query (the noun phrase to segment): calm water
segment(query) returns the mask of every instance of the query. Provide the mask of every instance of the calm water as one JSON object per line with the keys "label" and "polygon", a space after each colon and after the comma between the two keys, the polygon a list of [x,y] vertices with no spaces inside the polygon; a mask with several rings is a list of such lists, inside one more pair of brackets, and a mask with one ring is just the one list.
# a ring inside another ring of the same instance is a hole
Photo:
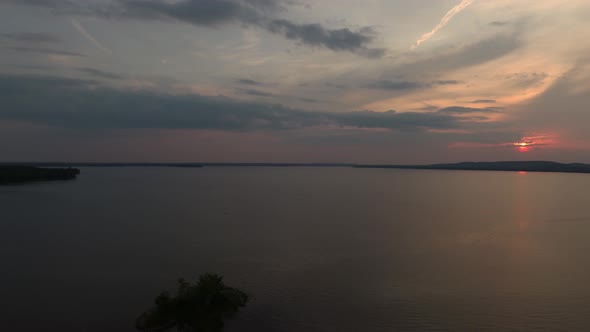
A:
{"label": "calm water", "polygon": [[150,306],[154,297],[163,289],[173,288],[178,277],[192,278],[203,272],[221,272],[229,284],[245,289],[255,298],[237,319],[229,324],[227,331],[590,331],[590,175],[323,168],[214,168],[192,169],[158,168],[84,168],[78,181],[0,187],[0,320],[3,331],[132,331],[135,317]]}

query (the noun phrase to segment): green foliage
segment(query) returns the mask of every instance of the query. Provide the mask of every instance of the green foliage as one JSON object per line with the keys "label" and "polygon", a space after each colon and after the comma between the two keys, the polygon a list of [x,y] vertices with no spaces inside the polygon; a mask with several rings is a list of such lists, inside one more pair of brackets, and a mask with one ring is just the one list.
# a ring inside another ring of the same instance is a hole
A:
{"label": "green foliage", "polygon": [[245,306],[249,299],[248,295],[239,290],[225,285],[222,277],[214,274],[204,274],[199,277],[198,283],[192,284],[183,279],[179,279],[176,295],[172,296],[166,292],[161,293],[155,300],[156,306],[138,317],[136,323],[137,329],[141,331],[164,331],[175,327],[178,331],[197,332],[213,332],[222,331],[225,319],[231,318],[237,314],[240,308]]}

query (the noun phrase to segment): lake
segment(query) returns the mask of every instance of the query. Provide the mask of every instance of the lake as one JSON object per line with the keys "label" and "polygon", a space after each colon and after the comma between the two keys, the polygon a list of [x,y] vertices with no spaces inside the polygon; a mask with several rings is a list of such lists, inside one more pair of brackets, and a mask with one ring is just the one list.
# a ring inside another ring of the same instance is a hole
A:
{"label": "lake", "polygon": [[151,306],[156,295],[164,289],[173,289],[178,278],[194,279],[203,272],[221,273],[228,284],[245,290],[254,297],[237,319],[228,323],[226,331],[582,331],[590,329],[590,175],[576,174],[333,168],[206,167],[202,168],[83,168],[78,180],[0,187],[0,295],[0,320],[3,331],[134,331],[134,318]]}

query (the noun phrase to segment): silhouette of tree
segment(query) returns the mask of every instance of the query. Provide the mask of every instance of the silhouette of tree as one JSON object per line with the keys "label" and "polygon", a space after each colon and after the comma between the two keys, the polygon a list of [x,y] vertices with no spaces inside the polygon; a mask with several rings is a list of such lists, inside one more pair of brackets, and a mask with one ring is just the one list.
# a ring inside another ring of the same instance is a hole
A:
{"label": "silhouette of tree", "polygon": [[171,296],[166,292],[161,293],[155,300],[156,306],[140,315],[136,321],[136,328],[141,331],[163,331],[175,328],[179,331],[194,332],[215,332],[222,331],[225,319],[229,319],[236,315],[240,308],[245,306],[250,297],[240,290],[225,285],[221,276],[214,274],[204,274],[199,277],[198,283],[191,284],[183,279],[179,280],[176,296]]}
{"label": "silhouette of tree", "polygon": [[0,184],[10,184],[23,183],[33,181],[45,181],[66,180],[75,179],[78,174],[80,174],[80,170],[73,168],[42,168],[29,166],[9,165],[0,165]]}

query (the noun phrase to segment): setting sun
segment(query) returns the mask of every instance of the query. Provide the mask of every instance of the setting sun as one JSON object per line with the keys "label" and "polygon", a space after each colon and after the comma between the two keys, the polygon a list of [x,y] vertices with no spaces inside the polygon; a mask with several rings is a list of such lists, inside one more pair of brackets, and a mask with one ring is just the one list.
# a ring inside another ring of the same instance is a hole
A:
{"label": "setting sun", "polygon": [[534,142],[516,142],[512,144],[516,147],[519,152],[526,152],[530,151],[532,145],[534,145]]}

